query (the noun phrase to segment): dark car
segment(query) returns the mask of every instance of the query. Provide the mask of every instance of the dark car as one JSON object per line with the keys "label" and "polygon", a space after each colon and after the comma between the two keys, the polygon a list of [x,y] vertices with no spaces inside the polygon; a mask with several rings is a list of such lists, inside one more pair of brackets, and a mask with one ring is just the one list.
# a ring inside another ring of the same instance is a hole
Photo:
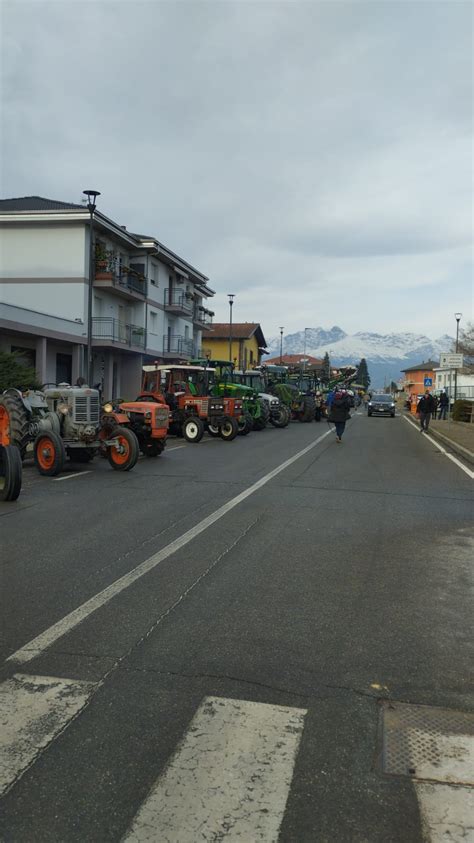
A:
{"label": "dark car", "polygon": [[368,404],[368,416],[375,414],[395,416],[395,404],[392,395],[383,393],[385,394],[377,394],[372,396]]}

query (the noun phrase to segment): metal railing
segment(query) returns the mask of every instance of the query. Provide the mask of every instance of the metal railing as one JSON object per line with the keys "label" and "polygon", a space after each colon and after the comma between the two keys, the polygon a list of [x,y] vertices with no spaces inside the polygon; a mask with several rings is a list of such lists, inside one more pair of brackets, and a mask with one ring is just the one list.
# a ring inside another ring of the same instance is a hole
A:
{"label": "metal railing", "polygon": [[193,342],[191,339],[187,339],[181,335],[164,335],[163,340],[163,353],[170,353],[179,355],[192,356],[193,354]]}
{"label": "metal railing", "polygon": [[164,304],[165,308],[178,309],[186,313],[193,313],[193,303],[191,298],[186,298],[186,293],[167,288],[164,291]]}
{"label": "metal railing", "polygon": [[110,317],[92,317],[92,334],[94,339],[100,339],[107,340],[141,348],[146,348],[146,332],[144,328],[136,325],[125,323],[117,319]]}
{"label": "metal railing", "polygon": [[95,280],[108,280],[96,277],[102,273],[109,277],[115,287],[119,287],[126,290],[138,293],[144,296],[147,296],[147,279],[138,273],[119,266],[118,268],[113,266],[102,267],[101,262],[96,263]]}
{"label": "metal railing", "polygon": [[212,317],[209,313],[204,310],[206,309],[199,307],[194,308],[193,321],[198,323],[206,327],[212,325]]}

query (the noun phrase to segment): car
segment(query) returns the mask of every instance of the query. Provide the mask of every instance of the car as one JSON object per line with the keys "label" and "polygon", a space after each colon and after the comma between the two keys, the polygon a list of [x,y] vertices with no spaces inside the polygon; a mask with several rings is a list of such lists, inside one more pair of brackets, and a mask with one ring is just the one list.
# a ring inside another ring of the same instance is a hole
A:
{"label": "car", "polygon": [[395,418],[395,403],[392,395],[384,393],[382,394],[376,394],[372,396],[368,404],[368,416],[372,416],[373,414],[388,415]]}

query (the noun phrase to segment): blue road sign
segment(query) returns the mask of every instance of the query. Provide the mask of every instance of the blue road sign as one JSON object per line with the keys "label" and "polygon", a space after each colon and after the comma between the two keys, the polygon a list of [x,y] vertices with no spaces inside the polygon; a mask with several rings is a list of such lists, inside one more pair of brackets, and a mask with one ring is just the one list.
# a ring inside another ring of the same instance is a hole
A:
{"label": "blue road sign", "polygon": [[432,387],[432,378],[430,377],[425,377],[424,380],[424,386],[427,387]]}

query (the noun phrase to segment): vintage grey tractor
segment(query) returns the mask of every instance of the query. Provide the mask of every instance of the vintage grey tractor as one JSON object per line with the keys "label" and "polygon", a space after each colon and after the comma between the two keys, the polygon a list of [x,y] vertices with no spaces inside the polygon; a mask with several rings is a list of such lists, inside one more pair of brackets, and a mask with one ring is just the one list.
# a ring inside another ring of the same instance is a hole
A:
{"label": "vintage grey tractor", "polygon": [[86,386],[75,387],[62,383],[57,386],[47,385],[41,391],[33,390],[23,393],[15,389],[6,390],[0,397],[0,411],[9,444],[16,445],[24,458],[28,444],[33,443],[33,453],[36,466],[42,475],[56,476],[62,470],[67,456],[74,462],[87,463],[97,454],[106,456],[111,466],[117,470],[130,470],[136,464],[139,453],[138,441],[132,430],[120,426],[111,429],[101,421],[99,392]]}

